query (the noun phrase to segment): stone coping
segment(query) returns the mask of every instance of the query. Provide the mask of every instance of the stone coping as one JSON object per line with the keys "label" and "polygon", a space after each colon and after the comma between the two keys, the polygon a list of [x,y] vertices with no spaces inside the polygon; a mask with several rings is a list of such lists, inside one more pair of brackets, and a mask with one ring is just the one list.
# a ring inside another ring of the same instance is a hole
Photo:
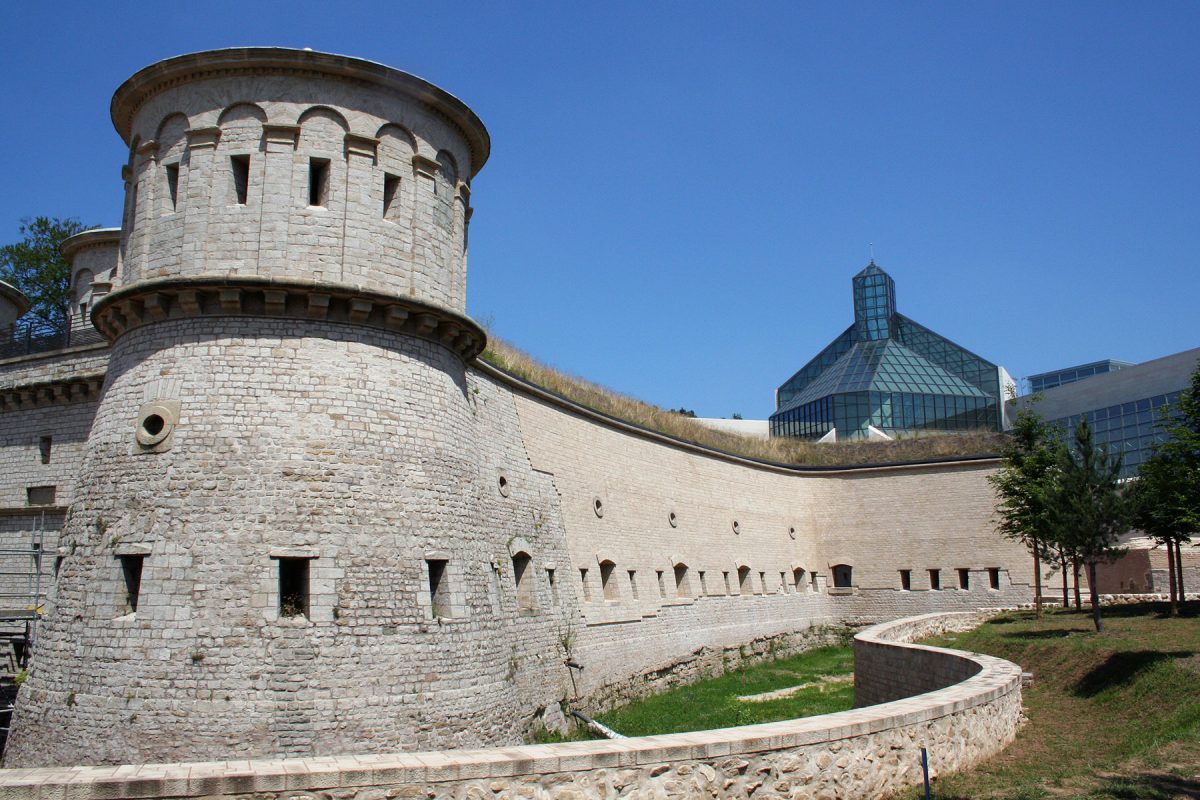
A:
{"label": "stone coping", "polygon": [[422,785],[472,780],[488,780],[712,759],[790,749],[920,725],[991,702],[1020,689],[1021,670],[1017,665],[993,657],[895,641],[907,631],[926,631],[924,624],[946,618],[946,629],[969,627],[983,619],[973,612],[922,615],[877,625],[860,632],[855,639],[895,648],[916,647],[954,659],[966,659],[978,665],[979,672],[961,683],[909,698],[833,714],[733,728],[624,739],[506,747],[489,749],[349,756],[134,765],[0,770],[0,796],[26,799],[200,797],[263,792],[308,791],[389,785]]}
{"label": "stone coping", "polygon": [[123,83],[114,94],[110,108],[113,123],[126,145],[130,143],[133,118],[138,108],[150,98],[166,89],[192,81],[248,75],[258,77],[275,74],[296,75],[311,79],[315,76],[324,76],[361,84],[374,85],[419,102],[447,120],[462,132],[471,151],[471,177],[477,173],[488,159],[490,150],[490,136],[479,117],[460,99],[424,79],[379,63],[349,56],[282,47],[236,47],[198,52],[169,58],[141,69]]}
{"label": "stone coping", "polygon": [[789,474],[802,473],[826,474],[859,473],[866,471],[891,471],[940,466],[970,466],[1000,464],[1000,456],[987,454],[975,456],[953,456],[935,459],[854,465],[804,465],[776,462],[738,454],[683,439],[627,421],[585,406],[522,378],[478,357],[473,365],[481,372],[524,394],[544,401],[575,414],[628,433],[684,450],[763,470]]}
{"label": "stone coping", "polygon": [[104,245],[115,246],[119,244],[121,233],[121,228],[113,228],[95,228],[86,230],[64,239],[60,245],[60,251],[64,257],[70,260],[75,253],[87,247]]}
{"label": "stone coping", "polygon": [[[29,310],[31,302],[23,293],[9,283],[0,280],[0,321],[7,316],[11,316],[11,321],[17,319]],[[4,309],[5,304],[8,308]]]}

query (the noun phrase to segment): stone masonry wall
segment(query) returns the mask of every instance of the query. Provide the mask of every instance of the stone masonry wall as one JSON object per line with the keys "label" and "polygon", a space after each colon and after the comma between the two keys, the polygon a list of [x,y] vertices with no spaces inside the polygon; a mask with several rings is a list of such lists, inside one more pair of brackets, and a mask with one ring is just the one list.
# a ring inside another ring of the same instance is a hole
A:
{"label": "stone masonry wall", "polygon": [[[742,797],[835,800],[870,800],[920,780],[920,748],[928,747],[931,770],[935,775],[964,769],[1000,751],[1014,738],[1021,715],[1020,667],[992,657],[926,648],[910,667],[929,666],[931,659],[972,660],[976,673],[966,681],[915,697],[830,715],[746,727],[670,735],[489,750],[383,755],[317,759],[88,768],[0,771],[0,791],[13,800],[56,800],[61,797],[192,798],[258,800],[305,798],[467,800],[520,798],[586,800],[628,794],[635,797],[728,798]],[[878,640],[884,650],[903,651],[902,635],[974,623],[974,615],[961,615],[957,620],[938,623],[929,620],[876,637],[878,628],[862,632],[859,640]],[[872,648],[860,656],[869,660],[881,652]]]}

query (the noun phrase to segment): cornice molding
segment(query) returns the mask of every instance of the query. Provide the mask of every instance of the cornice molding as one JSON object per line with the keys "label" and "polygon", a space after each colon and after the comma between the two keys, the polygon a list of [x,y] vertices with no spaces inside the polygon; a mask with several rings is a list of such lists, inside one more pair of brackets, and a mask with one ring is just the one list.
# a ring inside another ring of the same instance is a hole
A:
{"label": "cornice molding", "polygon": [[486,347],[486,335],[480,326],[463,314],[434,304],[338,284],[231,277],[202,277],[148,281],[126,286],[96,301],[91,318],[97,329],[112,342],[129,330],[159,321],[199,317],[236,316],[307,320],[355,325],[421,337],[445,346],[468,363]]}

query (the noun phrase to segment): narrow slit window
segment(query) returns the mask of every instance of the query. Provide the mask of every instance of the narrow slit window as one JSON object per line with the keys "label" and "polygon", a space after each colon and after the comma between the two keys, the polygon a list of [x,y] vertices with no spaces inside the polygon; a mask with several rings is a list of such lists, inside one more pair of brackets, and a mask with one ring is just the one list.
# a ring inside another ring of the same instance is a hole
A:
{"label": "narrow slit window", "polygon": [[907,591],[911,591],[911,570],[906,569],[899,571],[900,577],[900,585],[902,590]]}
{"label": "narrow slit window", "polygon": [[634,600],[639,599],[639,594],[636,577],[636,570],[629,570],[627,571],[630,587],[631,595]]}
{"label": "narrow slit window", "polygon": [[309,616],[310,584],[310,558],[278,558],[279,593],[279,614],[283,617]]}
{"label": "narrow slit window", "polygon": [[555,569],[551,568],[546,568],[547,583],[550,590],[550,594],[552,602],[556,602],[558,599],[558,593],[555,573]]}
{"label": "narrow slit window", "polygon": [[384,176],[383,195],[383,219],[394,220],[395,214],[398,210],[396,202],[400,186],[400,177],[386,172]]}
{"label": "narrow slit window", "polygon": [[698,571],[698,575],[700,586],[700,593],[702,597],[708,594],[707,587],[706,576],[706,572],[702,570]]}
{"label": "narrow slit window", "polygon": [[52,440],[52,436],[42,436],[39,440],[39,449],[40,459],[42,464],[48,464],[51,462]]}
{"label": "narrow slit window", "polygon": [[727,596],[731,594],[730,575],[728,571],[724,571],[722,572],[724,588],[724,592]]}
{"label": "narrow slit window", "polygon": [[309,166],[309,206],[323,206],[327,205],[330,173],[330,163],[329,159],[311,158]]}
{"label": "narrow slit window", "polygon": [[666,591],[664,579],[664,572],[661,570],[656,570],[657,583],[660,594],[660,598],[666,598]]}
{"label": "narrow slit window", "polygon": [[141,582],[145,555],[136,554],[119,556],[125,593],[124,600],[124,613],[134,613],[138,609]]}
{"label": "narrow slit window", "polygon": [[760,594],[766,595],[768,591],[765,575],[767,574],[760,570],[759,575]]}
{"label": "narrow slit window", "polygon": [[940,575],[940,570],[936,569],[931,569],[928,571],[929,575],[930,590],[941,590]]}
{"label": "narrow slit window", "polygon": [[179,167],[178,163],[165,165],[165,172],[167,188],[167,193],[171,211],[177,210],[178,200],[178,189]]}
{"label": "narrow slit window", "polygon": [[235,200],[236,204],[243,205],[247,204],[250,169],[250,155],[231,155],[230,164]]}
{"label": "narrow slit window", "polygon": [[988,568],[989,582],[990,589],[995,590],[1000,590],[1000,572],[999,568]]}
{"label": "narrow slit window", "polygon": [[448,581],[446,574],[448,561],[442,559],[427,559],[426,563],[431,617],[435,619],[450,616]]}
{"label": "narrow slit window", "polygon": [[779,592],[785,594],[789,592],[789,588],[785,572],[780,572],[780,585]]}
{"label": "narrow slit window", "polygon": [[739,592],[743,595],[749,595],[753,593],[752,581],[749,567],[739,567],[738,574]]}
{"label": "narrow slit window", "polygon": [[585,601],[591,601],[591,592],[588,580],[588,569],[584,568],[579,569],[581,583],[583,591],[583,596]]}
{"label": "narrow slit window", "polygon": [[618,599],[616,582],[613,578],[613,573],[616,565],[610,561],[605,561],[600,564],[600,573],[603,596],[606,601],[614,601]]}
{"label": "narrow slit window", "polygon": [[969,590],[970,586],[969,569],[965,568],[960,568],[957,570],[958,574],[959,588],[962,590]]}
{"label": "narrow slit window", "polygon": [[517,607],[520,612],[532,612],[535,607],[532,573],[534,572],[530,569],[532,558],[523,552],[512,557],[513,575],[516,592]]}

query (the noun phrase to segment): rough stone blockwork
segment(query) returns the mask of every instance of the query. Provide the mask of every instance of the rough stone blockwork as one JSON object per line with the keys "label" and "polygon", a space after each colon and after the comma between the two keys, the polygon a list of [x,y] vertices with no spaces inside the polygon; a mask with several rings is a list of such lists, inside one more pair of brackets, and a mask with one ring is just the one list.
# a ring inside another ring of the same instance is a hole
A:
{"label": "rough stone blockwork", "polygon": [[[934,773],[961,770],[1001,750],[1015,735],[1021,711],[1020,667],[1000,659],[902,643],[910,637],[969,627],[981,620],[977,614],[938,614],[880,625],[858,634],[855,666],[866,675],[883,675],[892,663],[942,673],[975,672],[965,681],[902,700],[819,717],[711,731],[620,740],[514,747],[508,749],[265,761],[0,771],[0,793],[13,800],[48,800],[62,798],[227,798],[231,800],[283,800],[293,798],[475,800],[481,798],[558,798],[574,800],[617,797],[739,797],[838,800],[875,799],[891,789],[920,781],[920,747],[928,748]],[[893,688],[876,689],[868,679],[858,687],[869,694],[889,694]]]}

